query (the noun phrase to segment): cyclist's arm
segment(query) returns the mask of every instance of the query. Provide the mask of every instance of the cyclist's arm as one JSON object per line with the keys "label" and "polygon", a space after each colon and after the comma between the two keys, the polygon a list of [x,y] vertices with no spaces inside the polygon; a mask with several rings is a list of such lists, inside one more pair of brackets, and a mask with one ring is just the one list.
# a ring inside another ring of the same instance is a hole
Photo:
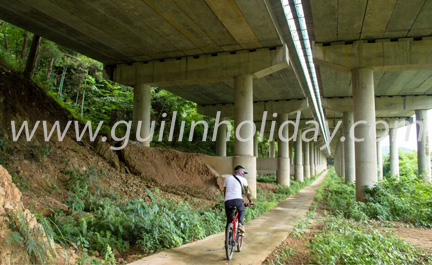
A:
{"label": "cyclist's arm", "polygon": [[253,205],[254,203],[252,199],[252,197],[250,193],[249,188],[248,186],[243,187],[245,188],[246,195],[250,205]]}

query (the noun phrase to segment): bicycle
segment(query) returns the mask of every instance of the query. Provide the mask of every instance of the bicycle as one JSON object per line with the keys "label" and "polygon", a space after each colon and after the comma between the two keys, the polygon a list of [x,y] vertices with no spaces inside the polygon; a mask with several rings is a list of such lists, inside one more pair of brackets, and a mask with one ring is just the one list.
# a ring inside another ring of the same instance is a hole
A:
{"label": "bicycle", "polygon": [[[239,214],[237,208],[238,207],[233,206],[234,212],[234,217],[233,221],[226,226],[225,239],[225,244],[226,256],[228,260],[231,260],[233,256],[234,250],[237,246],[237,252],[241,252],[243,245],[243,241],[244,237],[243,233],[240,233],[238,227],[238,218]],[[247,204],[245,204],[245,208],[246,207],[250,206]]]}

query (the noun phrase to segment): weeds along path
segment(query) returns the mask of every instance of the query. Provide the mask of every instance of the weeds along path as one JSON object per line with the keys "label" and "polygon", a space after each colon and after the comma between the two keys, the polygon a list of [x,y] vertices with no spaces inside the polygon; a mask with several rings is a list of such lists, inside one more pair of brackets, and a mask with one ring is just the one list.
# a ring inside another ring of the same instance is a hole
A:
{"label": "weeds along path", "polygon": [[181,247],[168,250],[155,254],[134,262],[130,265],[157,264],[257,264],[261,264],[272,251],[281,244],[299,221],[305,217],[314,200],[314,196],[317,189],[326,176],[327,172],[323,172],[311,185],[305,188],[298,193],[290,197],[259,217],[251,221],[246,223],[245,244],[241,253],[235,252],[233,259],[229,262],[226,260],[224,247],[224,233],[215,234],[199,241],[183,245]]}

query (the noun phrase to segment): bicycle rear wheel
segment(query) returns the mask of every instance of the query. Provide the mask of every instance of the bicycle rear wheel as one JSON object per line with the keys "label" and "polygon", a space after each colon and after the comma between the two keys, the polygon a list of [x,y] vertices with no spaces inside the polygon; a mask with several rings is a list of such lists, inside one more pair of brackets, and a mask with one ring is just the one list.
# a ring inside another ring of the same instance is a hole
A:
{"label": "bicycle rear wheel", "polygon": [[234,234],[233,236],[234,231],[234,227],[232,223],[231,223],[227,226],[226,231],[225,244],[226,256],[228,260],[231,260],[233,256],[235,244],[234,241]]}
{"label": "bicycle rear wheel", "polygon": [[240,252],[242,251],[243,244],[243,240],[244,238],[242,234],[241,234],[237,236],[237,251]]}

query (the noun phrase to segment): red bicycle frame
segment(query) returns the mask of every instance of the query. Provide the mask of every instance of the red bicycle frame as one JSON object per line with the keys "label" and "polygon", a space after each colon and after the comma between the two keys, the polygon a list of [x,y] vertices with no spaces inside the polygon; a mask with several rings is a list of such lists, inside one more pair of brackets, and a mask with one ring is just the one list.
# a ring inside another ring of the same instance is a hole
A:
{"label": "red bicycle frame", "polygon": [[236,242],[237,232],[238,227],[237,226],[238,222],[238,218],[239,214],[237,209],[235,212],[234,218],[232,222],[234,230],[233,233],[233,238],[234,242]]}

